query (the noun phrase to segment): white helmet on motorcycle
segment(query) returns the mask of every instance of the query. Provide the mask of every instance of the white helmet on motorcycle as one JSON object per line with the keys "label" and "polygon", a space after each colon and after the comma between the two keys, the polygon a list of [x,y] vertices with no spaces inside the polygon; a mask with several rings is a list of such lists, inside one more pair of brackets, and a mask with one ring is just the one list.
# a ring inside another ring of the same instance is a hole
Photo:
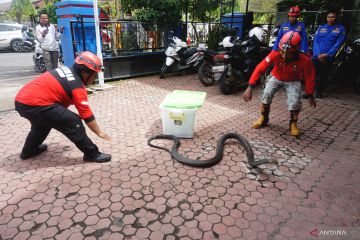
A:
{"label": "white helmet on motorcycle", "polygon": [[261,28],[259,27],[255,27],[249,31],[249,36],[250,38],[254,36],[260,41],[263,42],[265,41],[266,32]]}
{"label": "white helmet on motorcycle", "polygon": [[229,48],[234,46],[233,41],[233,37],[229,36],[228,36],[224,38],[222,42],[223,47],[228,48],[229,46]]}

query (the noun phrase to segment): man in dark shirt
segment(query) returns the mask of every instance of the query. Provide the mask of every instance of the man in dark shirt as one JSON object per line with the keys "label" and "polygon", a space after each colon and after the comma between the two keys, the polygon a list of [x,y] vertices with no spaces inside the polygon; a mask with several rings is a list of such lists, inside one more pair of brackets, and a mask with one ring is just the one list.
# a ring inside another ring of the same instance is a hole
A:
{"label": "man in dark shirt", "polygon": [[[90,140],[85,131],[84,125],[81,120],[84,120],[89,128],[98,136],[106,140],[110,140],[110,137],[100,129],[90,108],[88,101],[87,91],[84,85],[93,83],[97,73],[101,71],[101,62],[97,56],[90,52],[82,52],[76,59],[72,68],[62,67],[46,72],[34,80],[25,85],[18,93],[15,99],[15,108],[21,116],[28,119],[31,124],[31,130],[27,137],[20,157],[24,160],[32,157],[47,150],[47,145],[43,143],[52,128],[57,130],[62,133],[76,145],[84,154],[83,160],[95,162],[107,162],[111,160],[111,155],[99,152],[97,146]],[[78,111],[79,116],[66,108],[73,104]]]}

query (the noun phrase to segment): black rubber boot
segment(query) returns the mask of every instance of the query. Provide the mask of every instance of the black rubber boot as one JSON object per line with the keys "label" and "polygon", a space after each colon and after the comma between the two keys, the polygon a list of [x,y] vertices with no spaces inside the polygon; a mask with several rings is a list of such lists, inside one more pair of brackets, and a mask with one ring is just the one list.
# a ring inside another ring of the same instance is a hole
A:
{"label": "black rubber boot", "polygon": [[86,161],[91,162],[95,162],[102,163],[107,162],[111,160],[111,156],[110,154],[100,153],[95,157],[94,158],[90,158],[85,155],[84,154],[83,160]]}
{"label": "black rubber boot", "polygon": [[319,99],[323,99],[324,97],[323,93],[321,91],[317,91],[315,94],[315,97]]}
{"label": "black rubber boot", "polygon": [[308,94],[304,93],[302,95],[303,100],[304,99],[308,99],[309,98]]}
{"label": "black rubber boot", "polygon": [[33,151],[32,151],[28,153],[23,153],[23,151],[20,155],[20,158],[23,160],[25,160],[35,156],[44,152],[47,150],[47,144],[41,144],[38,148]]}

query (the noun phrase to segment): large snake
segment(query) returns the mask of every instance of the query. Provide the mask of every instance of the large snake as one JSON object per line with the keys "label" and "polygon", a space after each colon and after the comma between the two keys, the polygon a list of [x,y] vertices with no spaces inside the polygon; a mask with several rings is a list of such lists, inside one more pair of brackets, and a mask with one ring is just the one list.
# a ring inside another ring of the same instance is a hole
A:
{"label": "large snake", "polygon": [[[217,141],[216,154],[213,158],[206,160],[195,160],[187,158],[178,153],[178,149],[180,146],[180,140],[176,136],[172,135],[162,135],[162,134],[154,136],[148,139],[148,146],[164,150],[170,153],[173,158],[178,161],[186,165],[197,167],[201,167],[203,168],[210,167],[220,162],[223,158],[224,144],[227,139],[234,139],[238,140],[240,144],[244,147],[249,164],[253,167],[255,167],[260,164],[268,162],[268,160],[264,159],[255,161],[254,154],[252,149],[248,141],[243,137],[239,134],[235,133],[226,133],[221,136]],[[157,139],[165,139],[173,141],[174,143],[170,151],[168,148],[155,145],[150,142]]]}

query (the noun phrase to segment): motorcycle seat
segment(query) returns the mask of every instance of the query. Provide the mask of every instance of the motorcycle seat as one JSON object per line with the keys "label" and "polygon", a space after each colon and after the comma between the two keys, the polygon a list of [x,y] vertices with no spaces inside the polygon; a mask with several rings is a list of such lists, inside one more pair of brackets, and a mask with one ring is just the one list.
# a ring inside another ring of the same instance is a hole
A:
{"label": "motorcycle seat", "polygon": [[218,54],[218,52],[210,49],[207,50],[210,55],[214,55]]}
{"label": "motorcycle seat", "polygon": [[184,57],[185,58],[189,57],[198,51],[197,50],[196,48],[192,48],[190,49],[189,49],[182,53],[182,54]]}
{"label": "motorcycle seat", "polygon": [[220,51],[214,53],[216,54],[230,54],[231,52],[231,50],[222,50]]}

